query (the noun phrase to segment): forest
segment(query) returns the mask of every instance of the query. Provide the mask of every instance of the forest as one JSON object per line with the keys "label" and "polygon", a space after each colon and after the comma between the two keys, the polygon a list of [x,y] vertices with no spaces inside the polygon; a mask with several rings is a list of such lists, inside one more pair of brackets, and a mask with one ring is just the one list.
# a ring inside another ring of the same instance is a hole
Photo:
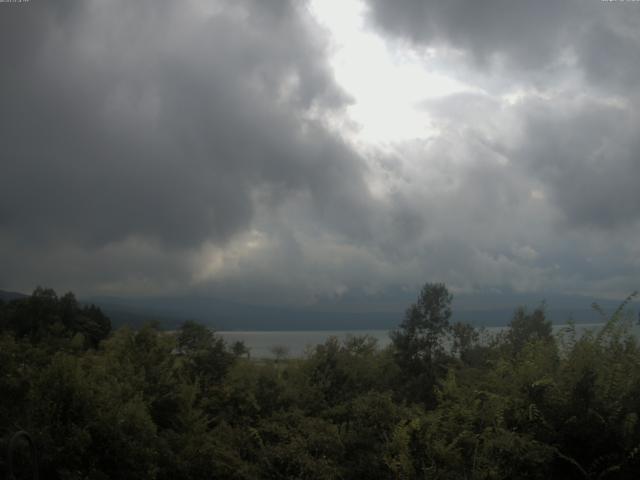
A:
{"label": "forest", "polygon": [[[59,297],[52,289],[38,288],[28,297],[0,303],[0,463],[0,479],[13,464],[15,478],[30,478],[35,467],[44,479],[606,479],[638,479],[640,474],[640,346],[632,331],[633,317],[627,310],[631,295],[615,312],[602,313],[604,326],[579,334],[571,321],[555,334],[542,306],[531,310],[518,308],[506,330],[491,336],[467,324],[451,323],[451,295],[444,284],[426,283],[393,332],[391,346],[380,349],[371,337],[332,338],[312,349],[304,358],[255,359],[241,342],[229,346],[207,326],[188,320],[171,333],[151,322],[138,329],[123,327],[116,330],[98,307],[81,304],[71,292]],[[26,447],[12,449],[13,460],[5,457],[13,433],[27,431],[38,451],[37,467],[28,459]]]}

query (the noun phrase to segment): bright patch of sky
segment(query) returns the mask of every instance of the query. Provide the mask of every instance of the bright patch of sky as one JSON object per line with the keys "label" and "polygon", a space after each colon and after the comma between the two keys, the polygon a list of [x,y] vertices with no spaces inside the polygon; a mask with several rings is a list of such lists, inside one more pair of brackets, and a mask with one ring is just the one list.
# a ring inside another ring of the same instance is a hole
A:
{"label": "bright patch of sky", "polygon": [[438,71],[434,71],[429,61],[438,55],[437,51],[423,52],[423,55],[403,49],[396,49],[368,27],[365,19],[367,7],[359,0],[313,0],[310,4],[310,11],[320,25],[329,32],[331,45],[330,62],[337,82],[354,100],[347,110],[347,116],[357,126],[350,138],[357,144],[383,146],[397,142],[419,138],[426,139],[437,134],[438,130],[422,105],[425,101],[461,92],[478,90]]}

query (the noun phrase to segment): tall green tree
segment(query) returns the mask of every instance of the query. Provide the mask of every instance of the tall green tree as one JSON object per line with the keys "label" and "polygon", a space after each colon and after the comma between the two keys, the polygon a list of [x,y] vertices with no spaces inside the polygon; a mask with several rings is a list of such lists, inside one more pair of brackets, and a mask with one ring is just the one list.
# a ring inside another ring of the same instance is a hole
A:
{"label": "tall green tree", "polygon": [[183,356],[187,368],[195,378],[199,378],[203,388],[207,388],[221,381],[237,357],[227,349],[226,343],[209,328],[195,321],[186,321],[180,328],[177,339],[177,352]]}
{"label": "tall green tree", "polygon": [[519,307],[514,314],[506,334],[506,338],[516,353],[521,351],[527,343],[535,341],[543,341],[548,342],[553,340],[552,331],[552,325],[550,321],[546,319],[544,302],[543,304],[530,313],[523,307]]}
{"label": "tall green tree", "polygon": [[453,297],[443,283],[426,283],[420,291],[417,301],[407,309],[404,320],[398,329],[391,333],[391,337],[395,351],[395,359],[401,369],[405,390],[411,400],[422,401],[430,405],[434,400],[433,388],[437,379],[444,371],[444,352],[442,341],[445,335],[450,329],[451,305]]}

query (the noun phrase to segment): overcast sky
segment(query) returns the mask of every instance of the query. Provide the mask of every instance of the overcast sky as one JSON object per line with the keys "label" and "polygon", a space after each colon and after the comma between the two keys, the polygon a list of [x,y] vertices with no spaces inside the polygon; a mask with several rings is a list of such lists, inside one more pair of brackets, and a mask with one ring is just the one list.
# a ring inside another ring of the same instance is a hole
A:
{"label": "overcast sky", "polygon": [[365,0],[281,0],[32,0],[26,3],[0,3],[0,289],[30,291],[39,284],[87,295],[166,295],[195,293],[255,302],[306,303],[356,292],[374,296],[396,289],[414,289],[426,281],[445,281],[455,292],[496,291],[585,293],[599,295],[626,295],[640,285],[640,2],[585,0]]}

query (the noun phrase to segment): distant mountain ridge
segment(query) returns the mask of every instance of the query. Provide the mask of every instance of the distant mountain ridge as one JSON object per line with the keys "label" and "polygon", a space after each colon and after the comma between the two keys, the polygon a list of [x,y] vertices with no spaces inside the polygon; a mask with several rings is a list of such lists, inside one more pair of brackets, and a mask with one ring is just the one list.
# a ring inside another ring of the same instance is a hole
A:
{"label": "distant mountain ridge", "polygon": [[[296,307],[250,304],[199,296],[159,297],[137,298],[97,297],[89,299],[112,317],[113,324],[140,322],[144,319],[154,319],[167,328],[174,328],[187,319],[197,320],[219,330],[257,331],[282,330],[363,330],[392,329],[398,326],[403,319],[405,310],[415,300],[401,297],[394,302],[356,299],[325,301],[312,305]],[[596,301],[606,312],[612,313],[622,301],[597,299],[589,297],[548,294],[494,294],[463,294],[454,296],[452,321],[468,322],[476,326],[503,326],[509,323],[516,308],[523,306],[531,310],[539,306],[545,298],[547,316],[554,324],[563,324],[570,319],[578,323],[602,323],[602,317],[590,306]]]}
{"label": "distant mountain ridge", "polygon": [[[78,299],[81,303],[98,305],[110,319],[115,327],[127,325],[137,328],[150,321],[157,322],[163,329],[175,329],[186,320],[196,320],[219,330],[253,331],[338,330],[383,330],[396,328],[403,319],[406,309],[416,297],[406,292],[378,297],[354,294],[336,298],[325,298],[312,305],[292,307],[244,303],[203,296],[132,297],[90,297]],[[503,326],[509,323],[517,306],[526,306],[530,311],[546,300],[547,317],[555,324],[562,324],[571,318],[577,323],[599,323],[603,319],[590,306],[596,301],[606,312],[612,313],[622,300],[605,300],[588,297],[555,294],[551,293],[544,294],[486,293],[454,295],[452,321],[466,322],[476,326]],[[0,290],[0,300],[7,301],[28,297],[21,293]]]}
{"label": "distant mountain ridge", "polygon": [[10,301],[22,298],[25,298],[29,296],[27,295],[22,293],[9,291],[0,290],[0,300],[7,302]]}

